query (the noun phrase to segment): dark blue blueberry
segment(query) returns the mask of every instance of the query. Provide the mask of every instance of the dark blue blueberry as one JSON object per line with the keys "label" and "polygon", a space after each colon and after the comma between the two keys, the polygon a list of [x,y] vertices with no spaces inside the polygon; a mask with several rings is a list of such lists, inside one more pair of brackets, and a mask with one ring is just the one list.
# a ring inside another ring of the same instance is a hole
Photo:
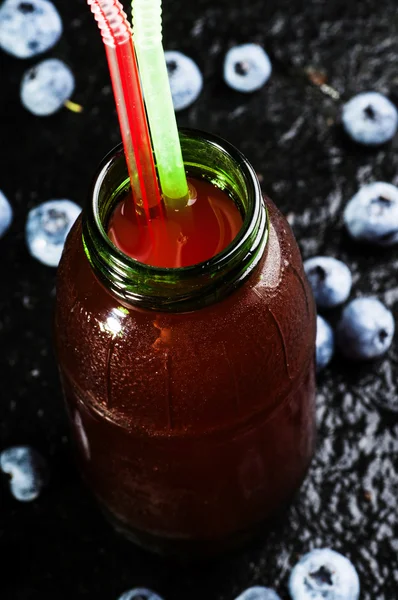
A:
{"label": "dark blue blueberry", "polygon": [[396,107],[382,94],[375,92],[367,92],[359,94],[353,98],[343,106],[342,120],[345,130],[352,139],[359,143],[367,145],[378,145],[386,142],[392,139],[397,131],[398,123],[398,113]]}
{"label": "dark blue blueberry", "polygon": [[390,184],[382,182],[376,182],[362,187],[353,197],[348,203],[344,212],[344,222],[349,233],[354,239],[382,246],[389,246],[398,243],[398,188]]}
{"label": "dark blue blueberry", "polygon": [[356,570],[350,561],[341,554],[327,548],[313,550],[304,556],[293,569],[289,581],[289,589],[292,600],[358,600],[360,591],[359,579]]}
{"label": "dark blue blueberry", "polygon": [[238,600],[280,600],[279,595],[273,590],[269,588],[259,586],[255,586],[250,588],[246,590],[235,599]]}
{"label": "dark blue blueberry", "polygon": [[4,450],[0,455],[0,466],[2,471],[10,475],[10,488],[13,495],[19,501],[27,502],[35,500],[40,494],[48,479],[48,467],[46,461],[38,452],[31,448],[26,446],[15,446]]}
{"label": "dark blue blueberry", "polygon": [[10,204],[5,195],[0,191],[0,239],[9,227],[12,221],[13,216],[13,212]]}
{"label": "dark blue blueberry", "polygon": [[81,211],[81,208],[76,204],[68,200],[53,200],[41,204],[29,212],[26,227],[26,240],[30,253],[41,262],[49,266],[57,266],[60,260],[66,238],[71,228]]}
{"label": "dark blue blueberry", "polygon": [[118,600],[162,600],[162,598],[154,592],[148,589],[144,588],[134,588],[124,593],[120,596]]}
{"label": "dark blue blueberry", "polygon": [[322,256],[316,256],[305,261],[304,266],[305,272],[312,288],[317,306],[321,308],[331,308],[339,305],[345,302],[350,295],[352,284],[352,278],[351,273],[347,266],[342,262],[332,257]]}
{"label": "dark blue blueberry", "polygon": [[62,33],[62,22],[58,12],[52,2],[45,0],[5,0],[0,9],[0,48],[19,58],[30,58],[41,53],[45,52],[55,45]]}
{"label": "dark blue blueberry", "polygon": [[196,63],[190,58],[182,53],[177,51],[166,51],[165,55],[168,71],[170,85],[173,101],[175,111],[183,110],[192,104],[198,97],[202,91],[203,83],[203,78],[200,70]]}
{"label": "dark blue blueberry", "polygon": [[269,80],[272,70],[272,66],[269,57],[260,45],[252,43],[241,45],[232,48],[227,52],[224,63],[224,79],[228,86],[240,92],[249,93],[253,92],[261,88]]}
{"label": "dark blue blueberry", "polygon": [[54,113],[63,107],[65,103],[72,96],[75,86],[75,81],[72,73],[65,63],[57,59],[48,59],[41,62],[27,70],[24,75],[21,82],[20,94],[22,103],[25,108],[34,114],[40,116],[47,116]]}
{"label": "dark blue blueberry", "polygon": [[317,318],[316,345],[316,365],[317,371],[319,371],[326,367],[332,358],[334,351],[334,335],[331,327],[322,317],[318,315]]}
{"label": "dark blue blueberry", "polygon": [[361,298],[354,300],[345,307],[338,325],[337,332],[337,341],[340,351],[345,357],[356,360],[363,360],[372,359],[381,356],[389,349],[394,335],[395,325],[392,313],[376,298],[368,297],[370,298]]}

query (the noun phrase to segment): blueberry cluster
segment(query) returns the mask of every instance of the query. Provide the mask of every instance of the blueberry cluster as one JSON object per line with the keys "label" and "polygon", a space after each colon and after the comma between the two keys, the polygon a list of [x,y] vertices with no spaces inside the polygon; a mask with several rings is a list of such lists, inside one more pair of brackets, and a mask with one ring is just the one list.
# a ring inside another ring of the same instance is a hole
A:
{"label": "blueberry cluster", "polygon": [[[61,37],[63,28],[60,16],[54,5],[48,0],[7,0],[0,6],[0,48],[19,59],[30,59],[51,49]],[[68,200],[53,200],[40,205],[29,211],[26,227],[26,238],[28,249],[33,256],[48,266],[57,266],[61,255],[67,234],[80,212],[80,207]],[[21,82],[20,91],[21,102],[25,108],[35,115],[44,116],[53,114],[62,108],[69,100],[74,91],[75,85],[74,76],[65,63],[57,59],[46,59],[31,67],[24,74]],[[5,195],[0,190],[0,237],[4,234],[11,224],[13,213],[11,206]]]}
{"label": "blueberry cluster", "polygon": [[[30,59],[51,49],[60,39],[63,29],[61,18],[53,3],[48,0],[6,0],[0,7],[0,48],[11,55],[21,59]],[[74,90],[74,78],[72,73],[65,63],[57,59],[47,59],[28,69],[21,80],[20,95],[23,106],[35,115],[44,116],[51,115],[64,106],[71,96]]]}
{"label": "blueberry cluster", "polygon": [[[29,59],[48,51],[59,41],[63,29],[60,15],[50,0],[5,0],[0,9],[0,48],[19,59]],[[20,95],[23,106],[35,115],[42,116],[52,115],[68,103],[74,91],[74,76],[67,65],[58,59],[48,59],[38,63],[27,70],[22,79],[20,89]],[[268,80],[272,71],[271,63],[267,54],[259,44],[247,43],[230,49],[226,54],[224,64],[224,79],[227,85],[240,92],[249,93],[260,89]],[[174,107],[176,111],[182,110],[193,104],[201,93],[203,85],[203,76],[197,64],[189,57],[178,51],[167,51],[165,55]]]}
{"label": "blueberry cluster", "polygon": [[[336,344],[344,357],[353,360],[368,360],[382,356],[389,348],[392,342],[395,326],[393,315],[376,297],[364,297],[352,300],[342,311],[336,330]],[[352,279],[350,271],[344,263],[332,257],[316,256],[305,261],[304,269],[312,289],[318,309],[330,309],[340,306],[348,300],[351,291]],[[316,352],[316,362],[318,371],[322,370],[330,361],[333,355],[335,346],[335,336],[331,327],[323,317],[318,314],[317,319]]]}
{"label": "blueberry cluster", "polygon": [[[388,142],[395,136],[398,126],[398,111],[394,104],[385,96],[378,92],[371,91],[361,93],[355,96],[342,106],[341,117],[343,126],[347,134],[357,143],[370,146],[375,146]],[[272,73],[272,66],[269,56],[260,44],[252,43],[247,43],[229,48],[224,58],[223,75],[225,83],[234,90],[246,94],[255,92],[262,88],[268,81]],[[186,56],[179,52],[166,52],[166,59],[168,67],[174,105],[176,111],[181,110],[189,106],[198,98],[203,86],[203,77],[196,63]]]}
{"label": "blueberry cluster", "polygon": [[[63,29],[61,18],[56,8],[50,0],[5,0],[0,9],[0,48],[19,59],[29,59],[50,50],[60,39]],[[373,146],[385,143],[393,138],[398,128],[398,111],[392,102],[381,93],[371,91],[358,94],[342,106],[342,123],[349,136],[358,143]],[[20,93],[22,104],[35,115],[45,116],[53,114],[65,105],[79,107],[69,100],[74,90],[74,78],[72,72],[62,61],[49,59],[43,61],[28,69],[22,79]],[[225,83],[234,90],[247,94],[261,89],[268,81],[272,72],[272,65],[269,56],[258,43],[247,43],[229,48],[224,58],[223,75]],[[203,87],[203,76],[197,64],[189,57],[178,51],[167,51],[165,55],[174,107],[176,111],[183,110],[193,104],[199,96]]]}
{"label": "blueberry cluster", "polygon": [[[382,356],[389,348],[392,342],[395,326],[393,315],[377,298],[371,297],[353,299],[343,310],[336,330],[336,344],[344,357],[354,360],[369,360]],[[344,223],[348,233],[354,241],[384,247],[398,243],[398,187],[384,182],[376,182],[364,186],[355,194],[347,204],[344,211]],[[313,292],[318,309],[325,310],[340,306],[348,300],[351,291],[352,279],[350,271],[344,263],[332,257],[316,256],[305,261],[304,268]],[[333,331],[323,317],[318,315],[317,322],[316,357],[318,370],[323,369],[330,361],[333,355],[335,344]]]}
{"label": "blueberry cluster", "polygon": [[[336,332],[336,341],[342,356],[355,360],[368,360],[382,356],[389,348],[392,342],[395,326],[393,315],[376,297],[356,298],[343,310]],[[344,211],[344,223],[348,233],[356,241],[381,247],[392,246],[398,242],[398,188],[386,182],[376,182],[362,187],[347,204]],[[336,307],[344,303],[350,295],[352,280],[349,269],[342,262],[330,257],[314,257],[305,262],[304,267],[319,309],[328,309]],[[330,327],[322,317],[318,316],[317,327],[317,366],[319,371],[325,367],[331,359],[334,349],[334,334]]]}
{"label": "blueberry cluster", "polygon": [[[363,297],[352,300],[342,311],[336,330],[336,344],[344,357],[353,360],[368,360],[378,358],[387,352],[391,345],[395,329],[395,323],[392,313],[376,297]],[[304,266],[314,293],[315,299],[319,308],[328,308],[339,305],[347,299],[351,288],[351,276],[347,268],[349,276],[343,275],[344,271],[339,272],[340,267],[333,268],[332,273],[325,271],[323,267],[325,259],[344,264],[329,257],[315,257],[305,262]],[[330,361],[334,352],[335,342],[333,330],[323,317],[318,314],[317,319],[316,354],[317,371],[322,370]]]}

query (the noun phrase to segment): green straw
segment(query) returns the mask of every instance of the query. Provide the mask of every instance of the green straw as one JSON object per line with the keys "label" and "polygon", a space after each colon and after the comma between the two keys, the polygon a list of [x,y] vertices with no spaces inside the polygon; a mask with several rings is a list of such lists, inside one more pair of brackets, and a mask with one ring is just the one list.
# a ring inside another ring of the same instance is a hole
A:
{"label": "green straw", "polygon": [[178,131],[162,43],[162,35],[161,0],[132,0],[133,30],[134,40],[152,140],[162,193],[166,203],[171,208],[177,209],[186,204],[188,196],[188,187],[179,138]]}

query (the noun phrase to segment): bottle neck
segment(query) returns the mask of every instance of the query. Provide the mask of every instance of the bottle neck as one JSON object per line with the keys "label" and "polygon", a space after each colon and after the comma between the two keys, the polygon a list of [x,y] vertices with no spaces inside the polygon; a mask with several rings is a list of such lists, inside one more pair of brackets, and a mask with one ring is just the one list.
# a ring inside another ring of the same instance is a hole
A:
{"label": "bottle neck", "polygon": [[198,309],[218,301],[230,293],[248,277],[262,257],[268,236],[268,216],[257,177],[252,167],[239,151],[219,137],[192,130],[182,130],[180,134],[183,157],[188,174],[206,179],[226,192],[237,204],[243,215],[243,224],[241,230],[229,246],[208,261],[183,268],[160,268],[141,263],[124,254],[112,244],[106,233],[106,226],[120,195],[129,185],[127,169],[121,145],[112,151],[104,160],[94,181],[89,203],[83,212],[83,243],[86,254],[96,275],[108,290],[126,303],[147,309],[163,312],[184,312]]}

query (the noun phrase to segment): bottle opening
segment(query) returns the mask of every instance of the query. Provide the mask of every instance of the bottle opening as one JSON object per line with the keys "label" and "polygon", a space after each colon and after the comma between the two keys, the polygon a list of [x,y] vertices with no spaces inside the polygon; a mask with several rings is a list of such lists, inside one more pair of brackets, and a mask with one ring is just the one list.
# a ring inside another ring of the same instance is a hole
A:
{"label": "bottle opening", "polygon": [[[116,295],[125,302],[146,308],[174,312],[192,310],[194,306],[205,306],[217,301],[229,294],[249,276],[262,257],[268,238],[268,217],[257,176],[248,161],[232,146],[220,138],[194,130],[183,130],[180,135],[186,171],[197,194],[207,199],[202,213],[195,200],[195,191],[191,193],[191,213],[197,216],[199,224],[194,219],[191,228],[194,234],[190,244],[183,239],[185,235],[179,215],[167,216],[166,230],[174,228],[174,247],[171,243],[168,255],[160,244],[155,256],[150,254],[154,248],[153,241],[138,232],[135,237],[130,234],[134,224],[134,215],[128,216],[127,202],[130,186],[126,164],[121,147],[116,149],[105,158],[94,181],[89,205],[83,213],[82,228],[84,249],[97,277]],[[126,236],[120,232],[120,222],[125,219]],[[209,223],[214,224],[211,234]],[[212,201],[216,211],[211,206]]]}

